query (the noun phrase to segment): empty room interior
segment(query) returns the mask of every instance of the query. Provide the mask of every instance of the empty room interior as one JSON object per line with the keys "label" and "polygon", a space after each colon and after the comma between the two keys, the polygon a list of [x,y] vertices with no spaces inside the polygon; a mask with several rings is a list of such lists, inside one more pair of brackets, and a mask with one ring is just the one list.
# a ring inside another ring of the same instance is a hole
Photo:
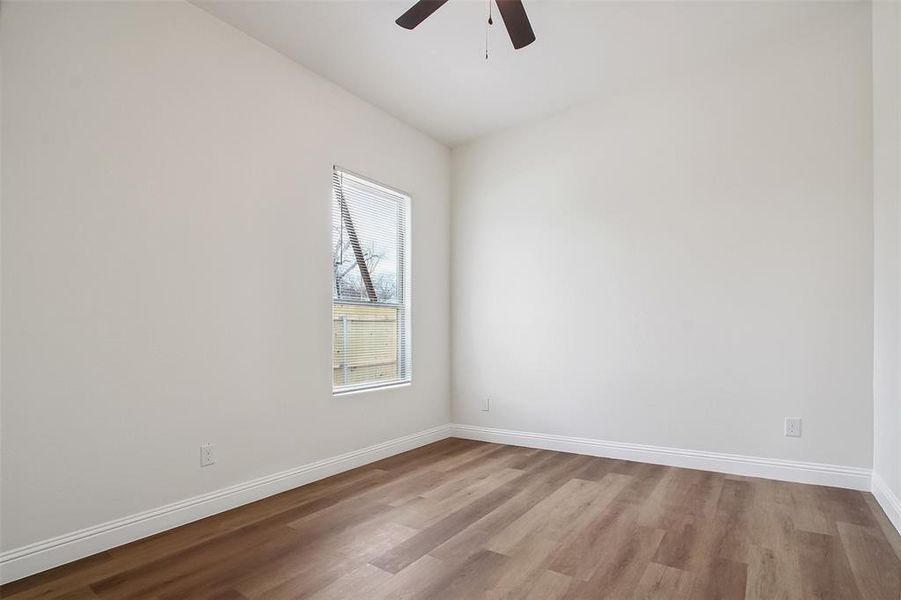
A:
{"label": "empty room interior", "polygon": [[12,600],[250,600],[901,599],[901,0],[2,0],[0,18],[0,596]]}

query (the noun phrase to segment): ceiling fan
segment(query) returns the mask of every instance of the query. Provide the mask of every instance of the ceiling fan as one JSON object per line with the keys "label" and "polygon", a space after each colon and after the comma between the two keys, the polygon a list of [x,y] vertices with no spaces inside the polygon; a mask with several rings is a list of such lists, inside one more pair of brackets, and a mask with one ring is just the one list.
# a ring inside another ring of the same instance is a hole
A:
{"label": "ceiling fan", "polygon": [[[520,49],[534,42],[536,38],[521,0],[495,0],[505,25],[515,49]],[[410,31],[416,27],[448,1],[449,0],[419,0],[415,4],[396,20],[396,24]],[[490,0],[489,1],[489,25],[493,23],[490,14]]]}

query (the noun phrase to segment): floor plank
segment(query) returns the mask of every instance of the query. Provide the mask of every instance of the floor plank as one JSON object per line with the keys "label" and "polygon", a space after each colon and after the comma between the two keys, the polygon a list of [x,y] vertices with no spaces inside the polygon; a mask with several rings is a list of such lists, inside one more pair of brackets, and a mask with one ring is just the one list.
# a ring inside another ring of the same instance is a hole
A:
{"label": "floor plank", "polygon": [[857,586],[863,597],[872,600],[894,600],[901,599],[901,571],[893,551],[886,540],[874,529],[838,521],[837,526],[845,554],[849,561]]}
{"label": "floor plank", "polygon": [[690,598],[694,581],[694,577],[691,573],[656,563],[650,563],[642,576],[632,597],[636,600],[650,600],[654,599],[681,600]]}
{"label": "floor plank", "polygon": [[798,535],[801,563],[801,579],[802,589],[806,598],[851,600],[861,598],[851,568],[840,539],[834,536],[799,530]]}

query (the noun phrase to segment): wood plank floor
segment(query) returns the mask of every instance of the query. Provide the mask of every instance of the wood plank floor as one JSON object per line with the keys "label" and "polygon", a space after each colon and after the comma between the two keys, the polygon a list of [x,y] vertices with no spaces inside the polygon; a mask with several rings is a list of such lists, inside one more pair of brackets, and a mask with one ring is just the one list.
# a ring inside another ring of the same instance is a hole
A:
{"label": "wood plank floor", "polygon": [[461,440],[451,438],[4,586],[0,593],[5,598],[126,599],[269,599],[292,598],[339,599],[411,598],[444,599],[672,598],[773,599],[822,598],[900,600],[901,592],[901,541],[869,494],[857,492]]}

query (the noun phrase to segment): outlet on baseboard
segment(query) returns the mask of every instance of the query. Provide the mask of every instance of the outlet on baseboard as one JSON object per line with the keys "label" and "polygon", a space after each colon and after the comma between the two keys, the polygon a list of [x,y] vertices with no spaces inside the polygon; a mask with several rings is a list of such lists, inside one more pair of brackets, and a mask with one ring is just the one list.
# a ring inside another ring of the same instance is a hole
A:
{"label": "outlet on baseboard", "polygon": [[201,467],[209,466],[215,464],[214,445],[210,443],[201,445],[200,450],[201,450],[200,463]]}
{"label": "outlet on baseboard", "polygon": [[801,437],[801,424],[802,422],[801,418],[796,418],[786,417],[785,420],[785,429],[784,434],[788,437]]}
{"label": "outlet on baseboard", "polygon": [[490,396],[486,396],[483,401],[482,405],[481,410],[485,412],[490,411],[490,408],[491,400]]}

